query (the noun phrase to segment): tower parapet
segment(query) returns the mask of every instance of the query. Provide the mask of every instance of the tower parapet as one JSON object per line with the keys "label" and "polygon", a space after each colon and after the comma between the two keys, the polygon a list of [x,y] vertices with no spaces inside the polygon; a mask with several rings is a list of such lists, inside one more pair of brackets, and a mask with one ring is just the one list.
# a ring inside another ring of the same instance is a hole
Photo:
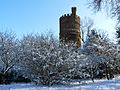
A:
{"label": "tower parapet", "polygon": [[70,14],[64,14],[64,15],[60,17],[59,22],[60,20],[60,29],[59,38],[61,42],[67,43],[72,42],[76,43],[76,46],[79,47],[81,46],[81,42],[80,29],[80,17],[76,15],[76,7],[72,7],[71,11],[73,12]]}

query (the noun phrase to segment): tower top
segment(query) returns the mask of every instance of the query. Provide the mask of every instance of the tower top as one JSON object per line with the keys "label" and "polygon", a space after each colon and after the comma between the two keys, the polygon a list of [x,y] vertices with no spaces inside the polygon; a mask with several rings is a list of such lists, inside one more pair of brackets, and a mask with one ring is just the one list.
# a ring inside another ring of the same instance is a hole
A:
{"label": "tower top", "polygon": [[74,16],[76,16],[76,7],[72,7],[71,9],[73,17]]}

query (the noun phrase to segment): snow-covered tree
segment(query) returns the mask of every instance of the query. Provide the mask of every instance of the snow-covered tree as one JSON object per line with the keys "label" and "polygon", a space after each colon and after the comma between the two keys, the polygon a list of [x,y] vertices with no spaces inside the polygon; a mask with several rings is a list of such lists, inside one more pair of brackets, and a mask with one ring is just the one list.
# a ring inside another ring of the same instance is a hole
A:
{"label": "snow-covered tree", "polygon": [[29,76],[32,80],[36,80],[37,83],[41,83],[47,85],[53,85],[51,84],[59,82],[63,80],[68,80],[75,76],[77,72],[79,65],[79,60],[80,56],[76,51],[75,47],[72,47],[75,45],[60,45],[57,40],[55,40],[51,34],[51,36],[37,35],[28,35],[24,37],[22,41],[21,39],[21,46],[23,50],[22,59],[23,64],[27,67],[28,71],[27,69],[28,72],[27,72]]}
{"label": "snow-covered tree", "polygon": [[[90,30],[89,33],[88,38],[87,36],[86,41],[83,46],[82,49],[78,48],[80,49],[75,48],[73,44],[66,45],[62,44],[51,35],[45,35],[47,36],[37,34],[33,35],[30,34],[26,36],[25,35],[21,41],[21,45],[20,46],[21,48],[19,52],[20,54],[21,62],[25,70],[26,75],[32,80],[36,82],[37,82],[37,84],[41,83],[45,85],[49,85],[49,86],[55,83],[58,83],[62,81],[67,81],[72,79],[79,78],[85,79],[90,78],[93,82],[95,77],[96,79],[98,74],[99,75],[101,73],[107,77],[109,79],[112,77],[109,75],[113,75],[115,68],[119,68],[119,66],[117,62],[119,61],[119,56],[116,49],[113,44],[107,41],[106,37],[93,30]],[[105,68],[100,68],[101,66]]]}
{"label": "snow-covered tree", "polygon": [[[15,37],[12,33],[8,33],[4,32],[6,33],[0,32],[0,59],[1,73],[5,75],[2,76],[5,76],[12,68],[13,70],[13,67],[17,64],[18,64],[19,59],[18,55],[19,57],[18,48],[17,41]],[[5,82],[5,78],[3,77],[1,78],[3,79],[2,82]]]}
{"label": "snow-covered tree", "polygon": [[97,11],[104,10],[110,15],[116,17],[118,21],[119,24],[120,22],[120,1],[118,0],[88,0],[90,7],[94,7],[92,8]]}
{"label": "snow-covered tree", "polygon": [[[91,31],[91,33],[87,40],[86,39],[86,43],[83,49],[83,52],[86,56],[87,54],[87,62],[89,63],[85,63],[89,65],[88,66],[87,68],[90,68],[87,70],[91,73],[93,73],[93,72],[97,74],[98,72],[97,68],[98,69],[101,69],[98,67],[102,65],[104,67],[103,70],[104,70],[103,75],[104,73],[108,80],[109,79],[112,77],[109,75],[113,75],[114,71],[113,73],[114,69],[112,69],[116,66],[113,65],[113,62],[116,62],[116,57],[118,57],[118,52],[113,43],[110,43],[108,40],[107,42],[105,37],[105,39],[100,35],[96,32],[95,31]],[[92,67],[88,67],[91,65],[92,65]],[[94,76],[89,76],[92,77]],[[93,75],[95,75],[94,73]]]}

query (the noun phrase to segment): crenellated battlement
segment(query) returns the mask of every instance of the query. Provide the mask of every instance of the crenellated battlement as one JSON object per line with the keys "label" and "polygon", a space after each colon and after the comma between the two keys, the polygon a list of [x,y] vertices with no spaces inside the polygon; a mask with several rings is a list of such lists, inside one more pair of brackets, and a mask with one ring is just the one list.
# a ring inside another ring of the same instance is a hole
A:
{"label": "crenellated battlement", "polygon": [[[72,14],[65,14],[61,16],[60,19],[70,18],[74,18]],[[76,18],[80,18],[80,17],[76,15],[75,19]]]}
{"label": "crenellated battlement", "polygon": [[75,21],[76,23],[80,24],[80,17],[78,16],[73,17],[71,14],[64,14],[64,15],[60,17],[60,22],[62,23],[71,21],[71,22]]}

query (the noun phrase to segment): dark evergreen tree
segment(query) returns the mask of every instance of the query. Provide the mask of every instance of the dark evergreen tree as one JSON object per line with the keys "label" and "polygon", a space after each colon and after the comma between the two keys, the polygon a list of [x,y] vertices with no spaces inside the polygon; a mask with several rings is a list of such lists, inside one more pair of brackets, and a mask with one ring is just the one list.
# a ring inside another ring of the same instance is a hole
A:
{"label": "dark evergreen tree", "polygon": [[120,27],[117,27],[116,31],[117,43],[120,44]]}

